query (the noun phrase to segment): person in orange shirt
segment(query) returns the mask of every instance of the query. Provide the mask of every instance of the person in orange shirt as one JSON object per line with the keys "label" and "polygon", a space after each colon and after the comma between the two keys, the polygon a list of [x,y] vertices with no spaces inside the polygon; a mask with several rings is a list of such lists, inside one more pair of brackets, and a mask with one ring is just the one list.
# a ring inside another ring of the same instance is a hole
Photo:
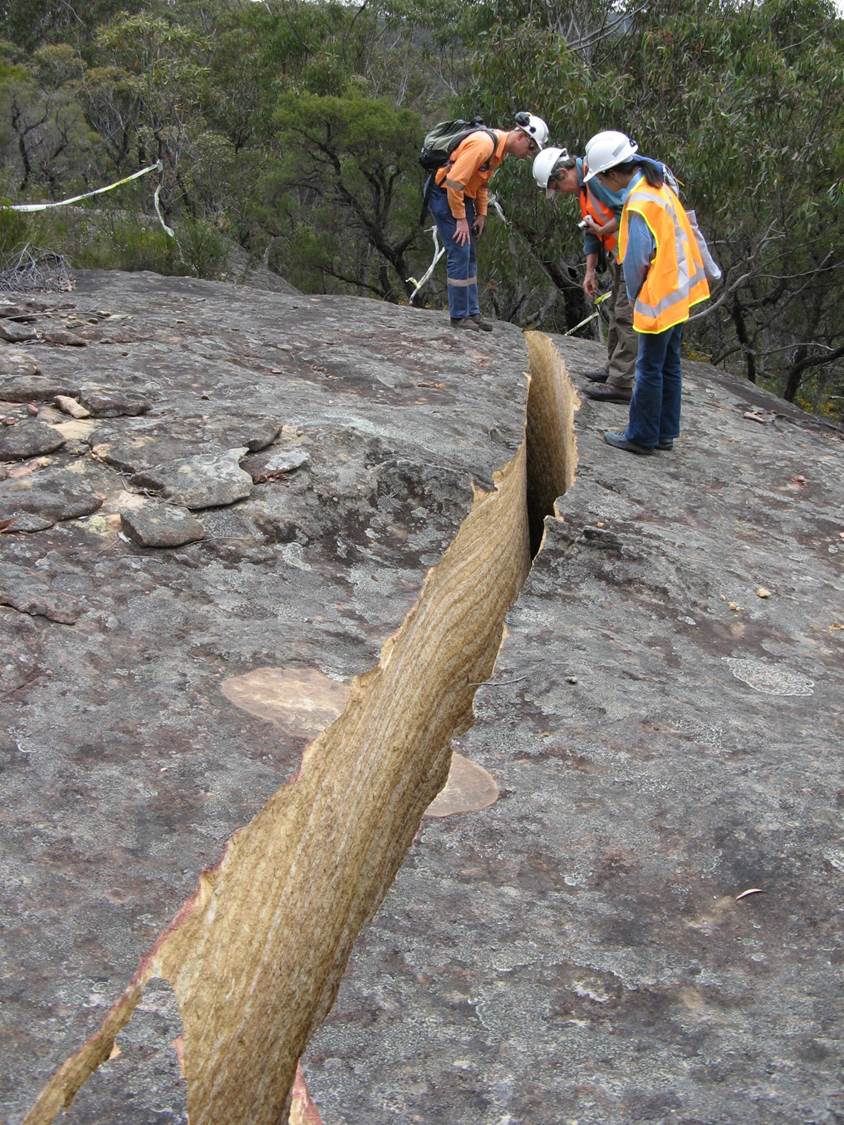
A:
{"label": "person in orange shirt", "polygon": [[488,203],[488,182],[508,154],[522,160],[536,155],[547,141],[549,128],[541,118],[527,112],[516,114],[514,129],[507,131],[482,128],[468,135],[454,150],[449,161],[436,171],[428,205],[446,250],[449,315],[452,327],[477,331],[491,331],[491,325],[481,319],[477,283],[476,239],[484,230]]}

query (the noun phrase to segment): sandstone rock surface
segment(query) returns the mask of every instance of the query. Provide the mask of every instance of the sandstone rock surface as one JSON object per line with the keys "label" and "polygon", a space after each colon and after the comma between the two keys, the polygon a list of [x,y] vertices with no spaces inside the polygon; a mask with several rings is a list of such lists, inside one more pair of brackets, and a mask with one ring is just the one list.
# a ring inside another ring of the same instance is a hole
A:
{"label": "sandstone rock surface", "polygon": [[[608,449],[599,434],[623,424],[624,407],[584,403],[577,417],[578,477],[544,525],[544,543],[510,619],[493,678],[477,692],[475,726],[454,732],[462,763],[455,800],[438,799],[381,910],[359,940],[337,1003],[303,1057],[304,1076],[326,1125],[423,1120],[434,1125],[684,1122],[834,1122],[837,1106],[835,885],[842,871],[834,753],[841,740],[842,435],[703,365],[688,364],[684,433],[674,452],[643,460]],[[2,788],[0,903],[11,969],[0,980],[4,1044],[0,1111],[19,1123],[46,1081],[98,1029],[147,950],[227,845],[284,783],[322,763],[302,749],[342,711],[406,614],[418,621],[420,589],[524,441],[527,350],[513,327],[466,341],[439,315],[358,301],[257,293],[186,279],[92,273],[37,312],[39,377],[54,387],[130,391],[149,401],[148,413],[95,419],[74,447],[12,466],[0,489],[2,582],[0,683]],[[82,1089],[65,1120],[136,1125],[185,1121],[187,1092],[175,1048],[184,1030],[169,986],[151,982],[108,1060]],[[151,500],[133,477],[232,449],[251,490],[237,501],[197,513],[206,538],[164,551],[126,541],[121,521],[140,523]],[[553,495],[551,462],[534,417],[530,507],[535,548]],[[453,611],[452,628],[485,590],[484,535],[480,535]],[[46,329],[70,318],[99,321],[84,350],[50,345]],[[382,672],[407,659],[411,683],[423,693],[435,662],[408,658],[388,642]],[[596,345],[558,340],[574,380],[601,357]],[[2,411],[24,417],[26,394],[0,374]],[[400,807],[398,795],[373,792],[382,819]],[[56,523],[16,532],[15,512]],[[256,898],[264,884],[257,861],[245,884]],[[288,920],[294,934],[313,924],[305,910]],[[374,738],[360,761],[373,760],[386,740]],[[345,809],[352,836],[358,804]]]}
{"label": "sandstone rock surface", "polygon": [[[435,314],[397,311],[371,302],[282,296],[153,275],[84,274],[74,295],[45,299],[37,355],[47,398],[84,387],[88,405],[95,387],[144,395],[152,408],[144,415],[88,419],[77,449],[27,461],[0,485],[0,522],[21,512],[60,522],[44,531],[15,532],[15,519],[0,538],[9,578],[33,572],[39,579],[26,604],[0,606],[3,792],[2,907],[12,973],[1,983],[4,1041],[0,1104],[7,1120],[19,1122],[48,1078],[97,1029],[148,948],[195,888],[198,872],[218,861],[228,839],[299,769],[301,752],[315,734],[306,709],[374,666],[382,646],[416,602],[427,570],[439,561],[474,502],[473,488],[491,489],[493,473],[513,459],[523,438],[526,357],[520,332],[507,328],[495,339],[466,344]],[[261,485],[244,472],[249,496],[198,515],[206,538],[165,551],[139,545],[121,533],[122,520],[138,527],[151,500],[131,477],[224,448],[248,458],[263,448],[279,461]],[[173,1079],[173,1050],[141,1066],[147,1029],[167,1022],[146,998],[110,1061],[83,1090],[72,1112],[81,1121],[127,1120],[139,1125],[169,1104],[177,1114],[181,1092],[155,1085]],[[301,683],[283,724],[270,723],[225,695],[224,684],[263,669]],[[47,343],[46,321],[99,316],[100,337],[81,350]],[[71,597],[75,624],[55,620]]]}

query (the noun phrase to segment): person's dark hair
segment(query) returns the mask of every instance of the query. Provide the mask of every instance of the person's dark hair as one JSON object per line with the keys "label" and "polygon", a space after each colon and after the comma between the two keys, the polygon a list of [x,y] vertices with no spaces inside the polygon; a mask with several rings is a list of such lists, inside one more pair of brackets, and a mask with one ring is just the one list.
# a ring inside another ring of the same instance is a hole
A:
{"label": "person's dark hair", "polygon": [[551,179],[555,177],[557,173],[576,167],[576,157],[569,154],[567,150],[563,149],[560,156],[555,163],[552,170]]}
{"label": "person's dark hair", "polygon": [[615,171],[626,175],[634,172],[637,168],[641,169],[649,185],[657,188],[662,187],[665,181],[661,168],[651,162],[641,162],[633,158],[606,171]]}

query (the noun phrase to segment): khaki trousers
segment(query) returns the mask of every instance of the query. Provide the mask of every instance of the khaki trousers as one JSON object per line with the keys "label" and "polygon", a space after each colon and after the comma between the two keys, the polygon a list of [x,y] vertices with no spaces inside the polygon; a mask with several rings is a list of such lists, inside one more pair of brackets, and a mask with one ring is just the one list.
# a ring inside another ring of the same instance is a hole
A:
{"label": "khaki trousers", "polygon": [[614,259],[611,263],[612,285],[609,301],[609,324],[607,340],[608,362],[608,384],[632,389],[635,378],[635,372],[638,349],[638,338],[633,328],[633,309],[628,297],[621,266]]}

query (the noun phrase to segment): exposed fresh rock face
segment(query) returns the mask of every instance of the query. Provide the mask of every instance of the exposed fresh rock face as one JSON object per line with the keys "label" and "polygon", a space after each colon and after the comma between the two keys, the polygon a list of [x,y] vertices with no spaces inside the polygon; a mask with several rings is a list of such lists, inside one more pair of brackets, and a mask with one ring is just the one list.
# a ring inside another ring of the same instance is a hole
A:
{"label": "exposed fresh rock face", "polygon": [[[833,1120],[837,1077],[832,1022],[833,881],[842,867],[830,751],[840,740],[842,622],[833,609],[843,547],[841,434],[702,365],[688,364],[684,433],[674,452],[643,460],[609,449],[599,433],[623,425],[624,407],[585,403],[577,418],[578,474],[552,518],[542,519],[572,479],[571,400],[548,343],[507,326],[468,342],[440,315],[359,301],[272,295],[153,275],[92,274],[35,312],[31,370],[11,376],[0,344],[0,388],[36,378],[67,390],[18,398],[0,390],[0,412],[23,424],[27,404],[92,390],[142,396],[148,412],[68,421],[45,405],[38,424],[84,427],[54,453],[0,466],[0,707],[4,709],[1,909],[11,952],[2,1002],[6,1047],[0,1106],[17,1123],[64,1061],[74,1059],[41,1099],[38,1122],[97,1060],[66,1121],[183,1121],[190,1097],[204,1122],[280,1120],[278,1073],[293,1079],[295,1058],[278,1033],[303,1011],[326,1014],[351,936],[387,888],[397,859],[383,835],[410,845],[422,811],[446,776],[449,730],[461,755],[380,911],[359,939],[336,1006],[304,1056],[304,1075],[325,1122],[559,1122]],[[220,456],[247,492],[223,506],[179,512],[147,492],[169,489],[187,463],[213,488]],[[491,672],[500,618],[527,570],[527,523],[537,555],[489,684],[473,694]],[[601,358],[596,345],[558,340],[573,377]],[[164,549],[152,540],[192,520],[205,538]],[[50,323],[85,336],[85,349],[49,344]],[[203,1064],[215,1042],[229,1043],[217,1068]],[[527,444],[525,370],[533,370]],[[138,964],[183,905],[179,921]]]}

